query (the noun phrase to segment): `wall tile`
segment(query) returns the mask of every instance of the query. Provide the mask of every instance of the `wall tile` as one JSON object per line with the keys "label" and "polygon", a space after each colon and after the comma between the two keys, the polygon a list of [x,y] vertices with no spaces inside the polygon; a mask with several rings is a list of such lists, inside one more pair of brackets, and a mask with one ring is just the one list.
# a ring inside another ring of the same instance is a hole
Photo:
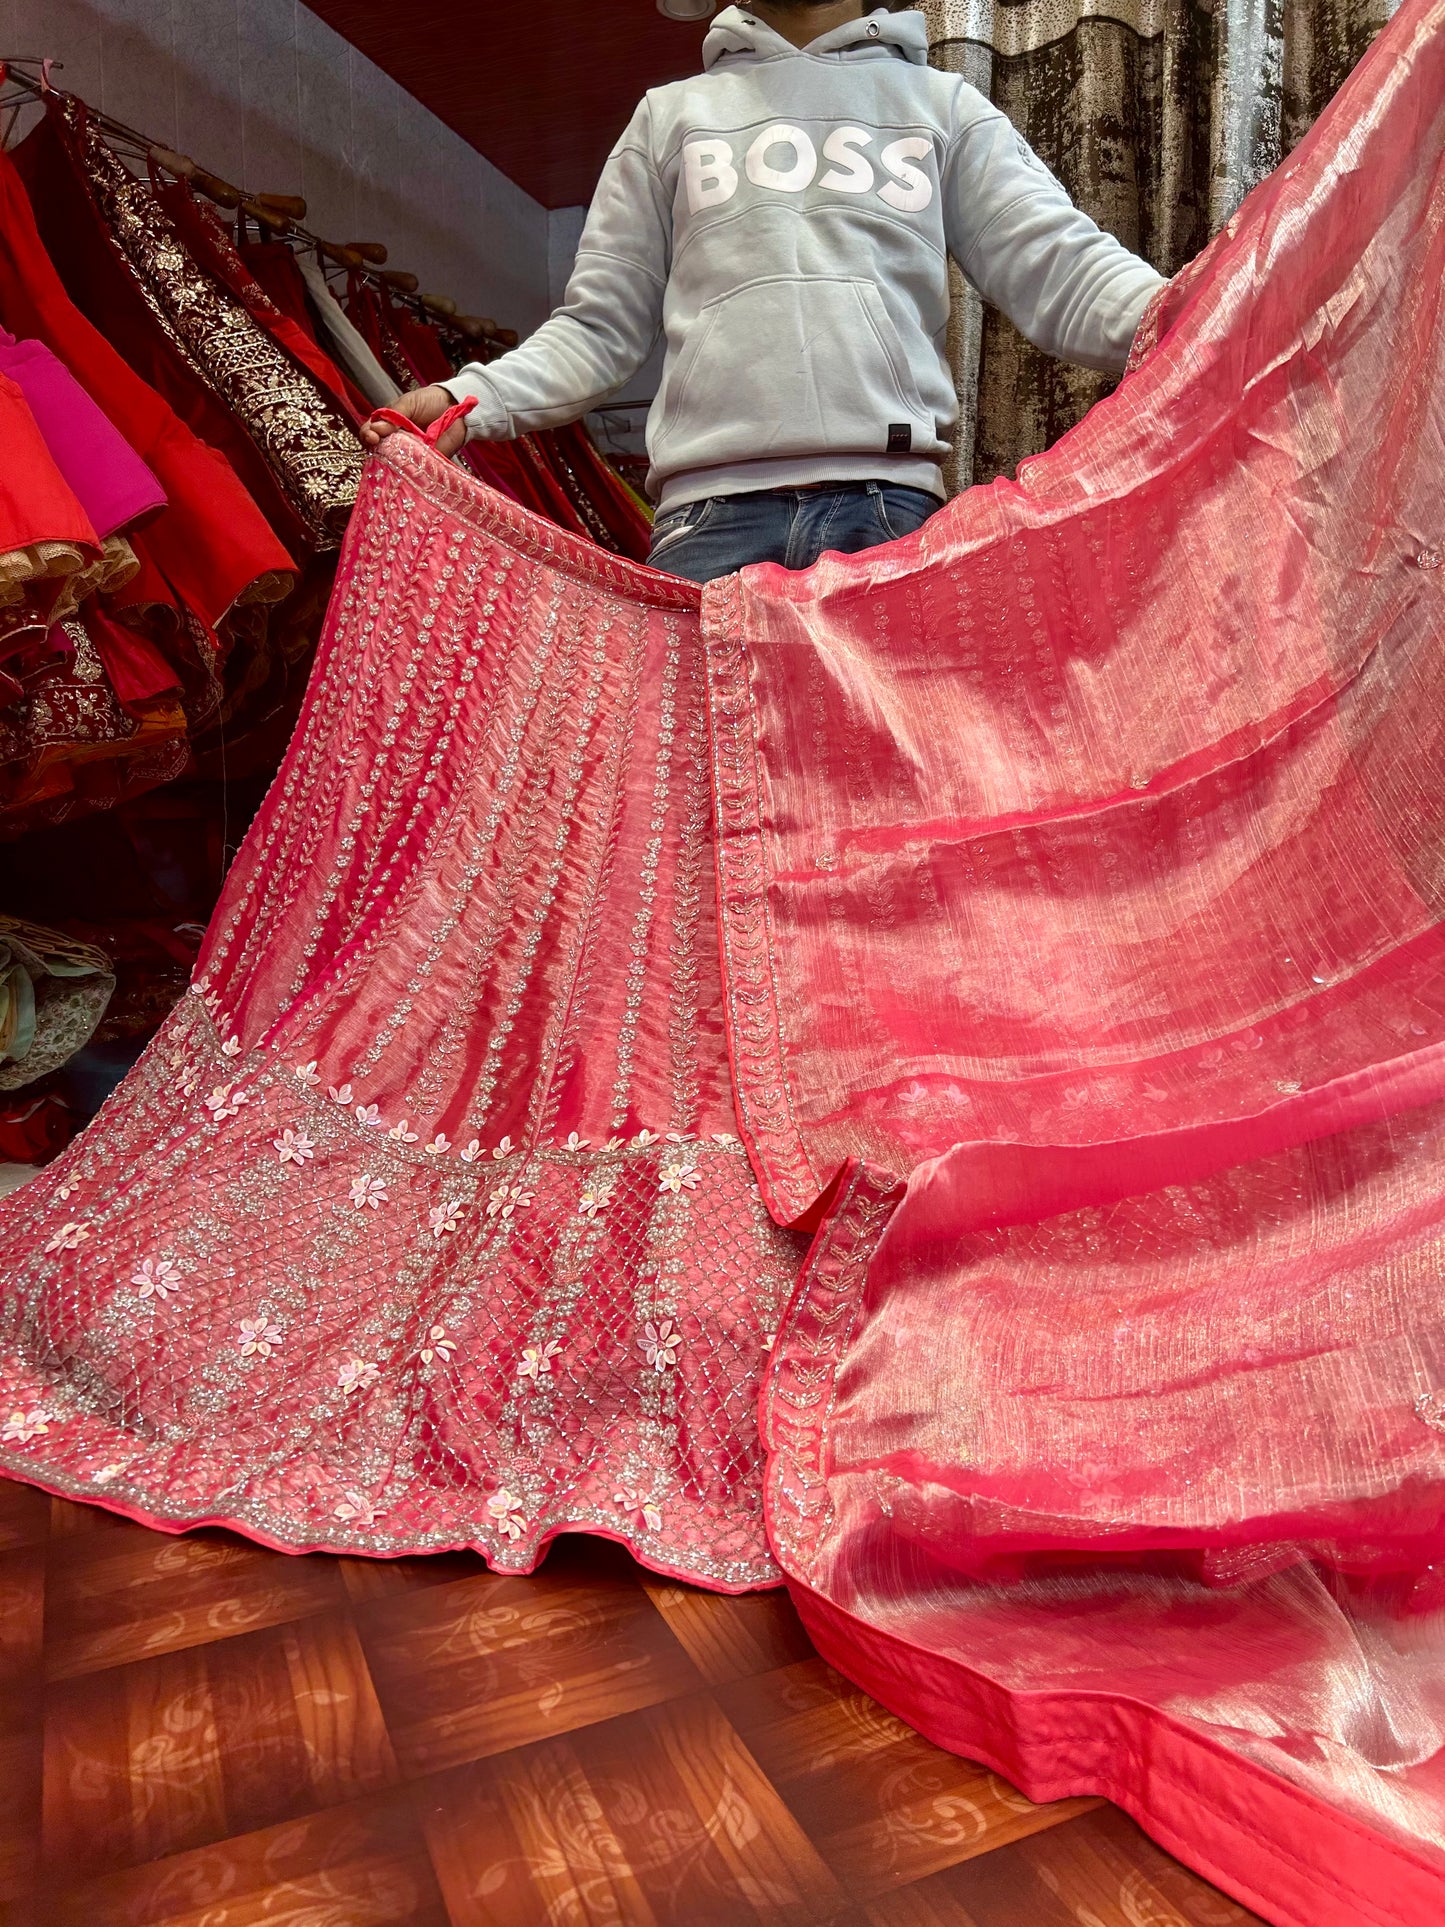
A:
{"label": "wall tile", "polygon": [[352,162],[355,179],[355,232],[342,238],[378,240],[390,248],[402,241],[404,232],[394,207],[398,146],[398,97],[400,90],[394,81],[355,49],[350,49],[350,75],[352,132]]}
{"label": "wall tile", "polygon": [[311,223],[327,238],[346,239],[353,230],[357,188],[352,168],[352,120],[349,45],[303,6],[297,12],[296,39],[302,170],[300,189],[308,201]]}
{"label": "wall tile", "polygon": [[549,312],[547,212],[296,0],[0,0],[0,50],[53,55],[65,61],[64,83],[83,97],[252,190],[305,194],[312,226],[333,239],[378,239],[389,247],[394,265],[414,271],[427,289],[452,295],[462,307],[527,333]]}
{"label": "wall tile", "polygon": [[101,93],[101,63],[100,14],[87,0],[13,0],[8,45],[1,51],[52,57],[65,63],[56,77],[59,83],[91,100],[98,101]]}
{"label": "wall tile", "polygon": [[176,74],[177,146],[223,178],[264,191],[271,183],[246,180],[242,112],[239,0],[172,0]]}
{"label": "wall tile", "polygon": [[245,185],[265,191],[301,193],[302,169],[296,36],[297,0],[238,0],[239,81],[242,100],[242,170]]}
{"label": "wall tile", "polygon": [[171,0],[108,0],[103,10],[101,33],[102,78],[100,107],[155,140],[174,145],[176,138],[176,107],[177,89]]}

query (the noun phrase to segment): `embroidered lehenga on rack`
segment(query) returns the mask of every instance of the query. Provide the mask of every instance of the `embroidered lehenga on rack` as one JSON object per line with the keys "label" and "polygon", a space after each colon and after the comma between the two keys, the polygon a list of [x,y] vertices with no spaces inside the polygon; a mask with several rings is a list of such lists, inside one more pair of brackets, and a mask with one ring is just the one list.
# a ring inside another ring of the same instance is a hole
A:
{"label": "embroidered lehenga on rack", "polygon": [[[755,569],[697,593],[549,528],[398,433],[368,469],[301,729],[225,892],[190,996],[99,1123],[0,1216],[5,1469],[169,1527],[217,1520],[279,1545],[383,1553],[462,1543],[524,1571],[557,1529],[609,1531],[658,1568],[722,1587],[767,1583],[776,1557],[822,1650],[927,1733],[998,1766],[1033,1796],[1106,1792],[1185,1859],[1282,1927],[1434,1927],[1445,1895],[1445,1350],[1439,1310],[1445,1255],[1445,783],[1445,3],[1409,0],[1309,139],[1156,306],[1121,390],[1017,481],[969,492],[907,541],[796,576]],[[768,1535],[758,1529],[760,1375]]]}

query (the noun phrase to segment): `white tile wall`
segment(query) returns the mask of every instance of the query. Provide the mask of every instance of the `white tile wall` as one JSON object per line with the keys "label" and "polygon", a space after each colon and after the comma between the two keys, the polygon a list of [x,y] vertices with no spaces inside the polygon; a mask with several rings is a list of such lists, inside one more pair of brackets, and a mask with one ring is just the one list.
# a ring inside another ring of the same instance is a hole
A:
{"label": "white tile wall", "polygon": [[528,333],[550,311],[548,212],[296,0],[0,0],[0,54],[51,55],[65,63],[56,80],[94,104],[252,192],[304,193],[309,226],[332,239],[378,239],[390,248],[392,265],[417,273],[425,290],[452,295],[462,307]]}

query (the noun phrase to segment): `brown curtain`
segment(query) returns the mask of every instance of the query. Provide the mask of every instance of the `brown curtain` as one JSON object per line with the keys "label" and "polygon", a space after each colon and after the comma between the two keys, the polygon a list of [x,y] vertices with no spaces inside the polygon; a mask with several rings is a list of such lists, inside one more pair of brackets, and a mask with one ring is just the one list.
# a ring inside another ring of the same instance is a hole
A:
{"label": "brown curtain", "polygon": [[[1299,140],[1394,9],[1394,0],[1115,0],[919,0],[929,26],[933,65],[961,74],[1000,107],[1087,212],[1167,275],[1190,259]],[[1105,378],[1048,359],[1028,344],[1000,314],[983,306],[956,270],[950,348],[962,408],[952,486],[1012,473],[1019,459],[1048,446],[1110,387]]]}

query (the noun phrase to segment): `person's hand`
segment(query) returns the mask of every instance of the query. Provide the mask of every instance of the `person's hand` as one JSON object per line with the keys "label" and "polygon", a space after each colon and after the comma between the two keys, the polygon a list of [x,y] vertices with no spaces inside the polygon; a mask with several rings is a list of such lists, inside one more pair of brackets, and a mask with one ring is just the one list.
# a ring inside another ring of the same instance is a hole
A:
{"label": "person's hand", "polygon": [[[429,427],[454,405],[454,399],[450,392],[438,383],[402,394],[392,406],[395,412],[407,418],[423,429]],[[438,451],[445,456],[455,454],[464,444],[466,437],[465,421],[461,418],[445,431],[436,444]],[[367,449],[376,449],[389,434],[398,432],[394,424],[380,420],[362,425],[361,437]]]}

